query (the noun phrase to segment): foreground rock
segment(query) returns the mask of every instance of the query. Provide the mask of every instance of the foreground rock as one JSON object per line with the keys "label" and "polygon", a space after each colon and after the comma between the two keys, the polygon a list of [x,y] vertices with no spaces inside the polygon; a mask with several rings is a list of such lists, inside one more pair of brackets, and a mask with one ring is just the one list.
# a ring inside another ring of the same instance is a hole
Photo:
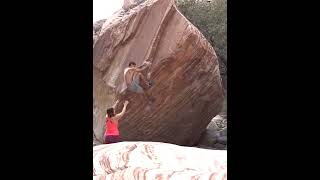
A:
{"label": "foreground rock", "polygon": [[198,148],[178,146],[171,144],[155,142],[122,142],[120,143],[105,145],[101,145],[93,147],[93,179],[101,179],[118,180],[116,179],[135,180],[143,179],[150,180],[158,179],[167,180],[197,179],[214,180],[227,180],[227,152],[225,151],[200,149]]}
{"label": "foreground rock", "polygon": [[[155,98],[154,109],[150,110],[145,100],[140,95],[131,95],[127,97],[130,103],[126,114],[119,125],[123,140],[138,141],[156,141],[172,143],[182,145],[196,145],[201,134],[215,115],[220,111],[223,98],[223,93],[217,57],[213,48],[196,27],[191,24],[177,9],[173,0],[146,0],[128,11],[122,10],[115,13],[112,17],[107,19],[102,26],[93,48],[93,71],[94,131],[100,141],[103,137],[106,109],[116,101],[123,84],[123,71],[130,61],[134,61],[138,64],[142,64],[146,59],[151,58],[152,66],[143,73],[151,72],[151,78],[155,81],[155,85],[147,91]],[[123,106],[119,106],[116,110],[120,110]]]}

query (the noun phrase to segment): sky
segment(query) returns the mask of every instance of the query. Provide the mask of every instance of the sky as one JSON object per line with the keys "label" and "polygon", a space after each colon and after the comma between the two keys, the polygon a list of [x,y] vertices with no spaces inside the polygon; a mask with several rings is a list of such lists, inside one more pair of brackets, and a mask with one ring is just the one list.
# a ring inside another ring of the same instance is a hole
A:
{"label": "sky", "polygon": [[121,8],[124,0],[93,0],[93,22],[95,22],[99,20],[104,19],[108,17]]}

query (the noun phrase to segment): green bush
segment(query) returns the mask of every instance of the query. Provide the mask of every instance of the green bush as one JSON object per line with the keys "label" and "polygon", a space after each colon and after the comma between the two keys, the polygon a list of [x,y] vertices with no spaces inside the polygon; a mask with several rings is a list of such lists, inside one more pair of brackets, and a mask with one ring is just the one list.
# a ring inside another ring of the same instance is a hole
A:
{"label": "green bush", "polygon": [[178,8],[185,17],[201,31],[214,48],[218,57],[221,73],[222,75],[226,75],[227,55],[227,0],[176,0]]}

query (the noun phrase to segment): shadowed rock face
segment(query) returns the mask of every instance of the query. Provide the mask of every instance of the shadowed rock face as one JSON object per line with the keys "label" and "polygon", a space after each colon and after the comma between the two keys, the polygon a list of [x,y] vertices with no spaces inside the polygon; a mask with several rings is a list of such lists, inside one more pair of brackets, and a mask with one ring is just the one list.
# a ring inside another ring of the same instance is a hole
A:
{"label": "shadowed rock face", "polygon": [[121,142],[121,143],[101,145],[93,147],[93,179],[103,179],[116,180],[120,179],[131,180],[153,180],[157,179],[166,180],[183,180],[187,179],[194,180],[198,179],[215,180],[227,180],[227,151],[213,150],[209,150],[197,148],[179,146],[171,144],[155,142]]}
{"label": "shadowed rock face", "polygon": [[[106,109],[113,105],[123,84],[123,71],[130,61],[135,61],[138,65],[143,63],[146,59],[151,58],[152,65],[144,73],[150,72],[155,84],[147,91],[155,98],[154,110],[149,111],[147,103],[141,95],[131,95],[127,97],[130,102],[125,115],[120,121],[119,126],[121,134],[123,140],[138,141],[158,141],[184,145],[193,145],[197,143],[201,134],[206,128],[211,119],[220,111],[223,99],[223,93],[217,57],[213,48],[196,27],[191,24],[178,10],[173,0],[147,0],[131,9],[118,11],[112,17],[107,19],[102,26],[93,48],[93,114],[94,118],[93,122],[95,134],[99,140],[103,139]],[[122,110],[123,98],[116,110]]]}

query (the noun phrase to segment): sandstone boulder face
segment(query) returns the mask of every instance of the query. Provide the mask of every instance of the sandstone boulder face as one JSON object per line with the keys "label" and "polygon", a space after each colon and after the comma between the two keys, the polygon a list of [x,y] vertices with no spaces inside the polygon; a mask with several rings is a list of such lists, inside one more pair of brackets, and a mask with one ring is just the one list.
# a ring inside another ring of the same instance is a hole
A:
{"label": "sandstone boulder face", "polygon": [[[214,49],[197,28],[190,23],[178,10],[173,0],[148,0],[127,11],[123,10],[118,11],[104,22],[93,48],[93,102],[94,130],[99,140],[103,139],[106,109],[113,105],[123,84],[123,71],[130,61],[135,61],[138,65],[143,63],[146,59],[151,58],[152,65],[144,74],[150,72],[155,83],[148,91],[155,99],[153,111],[149,111],[147,103],[141,95],[132,95],[128,97],[130,102],[125,115],[120,121],[119,126],[121,134],[123,140],[132,141],[157,141],[185,145],[193,145],[197,143],[201,135],[213,117],[219,113],[224,97],[222,88],[218,62]],[[118,112],[122,108],[123,100],[117,108]]]}
{"label": "sandstone boulder face", "polygon": [[102,145],[93,147],[93,179],[104,179],[115,180],[120,179],[131,180],[141,180],[139,179],[150,180],[158,179],[167,180],[167,179],[174,180],[194,179],[213,180],[227,180],[227,151],[213,150],[179,146],[171,144],[155,142],[121,142],[121,143]]}

